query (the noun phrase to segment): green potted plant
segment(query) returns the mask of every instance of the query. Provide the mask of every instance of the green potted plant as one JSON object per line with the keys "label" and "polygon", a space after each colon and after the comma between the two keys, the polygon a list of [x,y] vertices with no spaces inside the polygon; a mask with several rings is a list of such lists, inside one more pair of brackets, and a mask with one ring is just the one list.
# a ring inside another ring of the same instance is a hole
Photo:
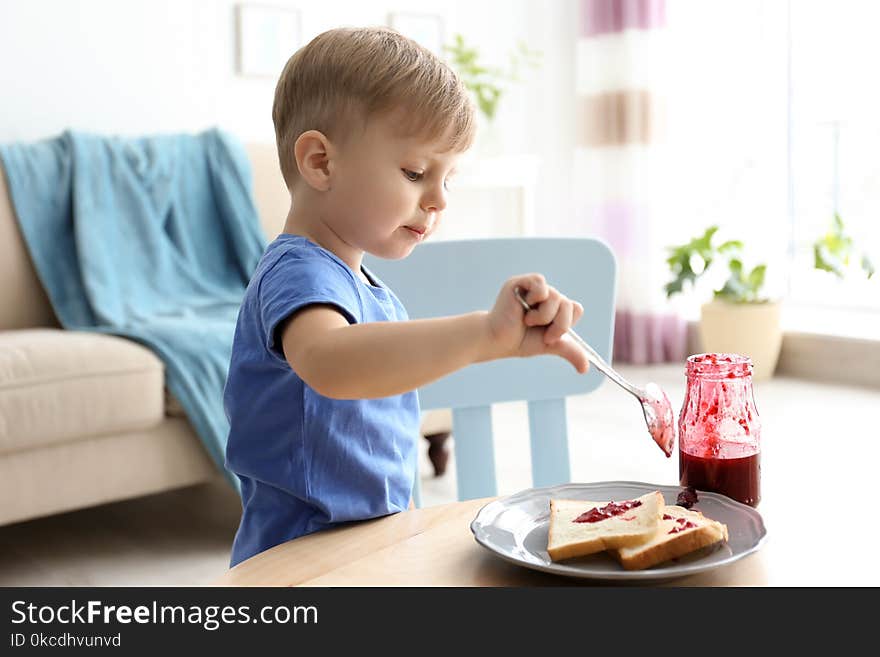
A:
{"label": "green potted plant", "polygon": [[461,34],[455,33],[451,44],[444,46],[450,65],[455,69],[466,88],[472,93],[479,115],[485,126],[478,134],[478,139],[488,142],[490,147],[498,146],[492,141],[500,139],[494,128],[501,99],[512,84],[522,82],[522,73],[525,68],[536,68],[541,64],[542,52],[530,49],[523,41],[518,41],[515,49],[509,53],[509,64],[507,68],[489,66],[484,63],[478,48],[469,45]]}
{"label": "green potted plant", "polygon": [[814,265],[815,269],[832,273],[839,279],[843,279],[855,266],[856,261],[863,272],[870,280],[875,272],[874,266],[867,252],[858,253],[855,248],[855,243],[853,238],[845,232],[844,224],[838,212],[834,212],[832,223],[827,232],[813,243]]}
{"label": "green potted plant", "polygon": [[737,353],[750,357],[754,366],[753,377],[757,380],[771,378],[778,361],[782,338],[779,301],[769,299],[761,293],[765,282],[766,264],[758,264],[749,270],[743,265],[744,245],[740,240],[731,240],[715,245],[713,241],[719,226],[710,226],[704,233],[680,245],[668,247],[669,256],[666,260],[673,278],[664,286],[667,298],[684,292],[687,285],[691,287],[713,267],[725,267],[727,274],[722,284],[715,289],[711,301],[701,305],[699,334],[702,350],[706,352]]}

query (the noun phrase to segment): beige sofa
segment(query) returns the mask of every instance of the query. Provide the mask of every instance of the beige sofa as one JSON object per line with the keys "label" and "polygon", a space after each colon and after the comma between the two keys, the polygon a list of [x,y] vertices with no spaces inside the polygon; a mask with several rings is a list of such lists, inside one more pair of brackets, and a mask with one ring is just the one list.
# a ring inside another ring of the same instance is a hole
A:
{"label": "beige sofa", "polygon": [[[29,258],[9,198],[5,174],[0,176],[0,525],[208,481],[221,476],[180,409],[164,388],[164,364],[147,348],[122,338],[64,330],[59,326]],[[246,147],[254,170],[254,195],[264,229],[269,237],[277,234],[287,213],[289,198],[279,171],[274,144],[256,144]],[[449,429],[449,413],[432,413],[425,416],[423,430],[429,434]]]}

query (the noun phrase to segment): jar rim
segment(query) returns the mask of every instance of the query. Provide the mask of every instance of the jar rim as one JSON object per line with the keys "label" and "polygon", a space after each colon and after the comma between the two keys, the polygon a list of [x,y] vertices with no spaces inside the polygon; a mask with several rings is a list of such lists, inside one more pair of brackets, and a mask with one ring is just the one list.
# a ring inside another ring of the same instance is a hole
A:
{"label": "jar rim", "polygon": [[686,373],[689,377],[695,375],[716,377],[737,378],[751,375],[753,368],[753,364],[750,358],[741,354],[731,353],[708,352],[692,355],[687,358]]}

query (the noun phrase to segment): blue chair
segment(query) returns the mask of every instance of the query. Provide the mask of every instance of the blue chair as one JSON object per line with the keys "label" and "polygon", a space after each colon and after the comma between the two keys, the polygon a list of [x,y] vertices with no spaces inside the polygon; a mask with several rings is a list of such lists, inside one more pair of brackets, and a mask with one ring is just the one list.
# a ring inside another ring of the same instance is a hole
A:
{"label": "blue chair", "polygon": [[[611,363],[616,275],[615,258],[607,245],[596,238],[518,238],[441,241],[418,246],[408,258],[392,261],[367,256],[363,264],[397,293],[412,319],[444,316],[491,308],[504,281],[516,274],[536,272],[543,274],[551,286],[584,305],[584,316],[574,329]],[[452,409],[458,500],[497,496],[492,431],[491,404],[512,401],[528,401],[533,486],[540,487],[570,482],[565,397],[595,391],[605,377],[593,367],[586,375],[579,375],[568,362],[554,356],[499,360],[467,367],[418,390],[422,410]],[[416,506],[422,506],[418,475],[413,496]]]}

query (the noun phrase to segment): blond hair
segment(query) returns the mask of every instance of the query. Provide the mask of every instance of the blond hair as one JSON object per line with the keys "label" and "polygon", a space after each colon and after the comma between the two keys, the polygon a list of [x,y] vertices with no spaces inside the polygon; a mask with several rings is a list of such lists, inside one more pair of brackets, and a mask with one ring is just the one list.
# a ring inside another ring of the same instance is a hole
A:
{"label": "blond hair", "polygon": [[306,130],[318,130],[332,140],[346,140],[351,127],[374,116],[397,109],[403,110],[400,130],[409,135],[417,134],[429,141],[448,135],[448,150],[464,151],[470,146],[474,138],[475,124],[473,103],[465,87],[452,69],[430,51],[412,40],[389,28],[338,28],[324,32],[293,54],[284,67],[276,87],[272,113],[280,164],[284,179],[290,189],[298,174],[293,145]]}

